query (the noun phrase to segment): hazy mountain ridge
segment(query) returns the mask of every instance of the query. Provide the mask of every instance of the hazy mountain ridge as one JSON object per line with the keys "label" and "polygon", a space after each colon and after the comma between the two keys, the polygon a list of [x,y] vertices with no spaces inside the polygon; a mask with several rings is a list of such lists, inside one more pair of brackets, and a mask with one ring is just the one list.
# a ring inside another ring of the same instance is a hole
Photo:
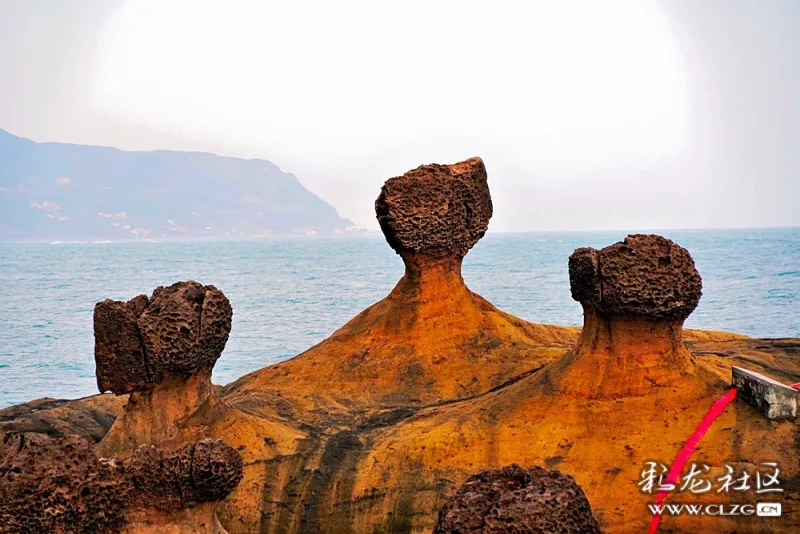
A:
{"label": "hazy mountain ridge", "polygon": [[62,143],[38,143],[0,130],[0,239],[117,239],[189,236],[247,236],[277,234],[333,233],[347,230],[354,223],[341,217],[333,207],[306,189],[293,174],[284,172],[268,160],[224,157],[208,153],[167,151],[135,152],[113,148]]}

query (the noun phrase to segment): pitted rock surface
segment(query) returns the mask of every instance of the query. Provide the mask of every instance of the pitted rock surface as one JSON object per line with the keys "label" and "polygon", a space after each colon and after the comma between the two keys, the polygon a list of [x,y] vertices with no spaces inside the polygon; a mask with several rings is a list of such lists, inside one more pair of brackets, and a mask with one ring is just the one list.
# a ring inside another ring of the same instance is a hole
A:
{"label": "pitted rock surface", "polygon": [[118,394],[147,389],[154,381],[149,371],[137,325],[138,314],[133,310],[137,307],[132,303],[139,302],[138,298],[147,296],[141,295],[127,303],[113,301],[108,299],[95,305],[93,320],[94,324],[96,376],[100,392],[111,391]]}
{"label": "pitted rock surface", "polygon": [[223,499],[236,488],[242,478],[243,462],[242,458],[238,452],[220,440],[203,440],[194,444],[194,450],[191,475],[195,492],[195,499],[199,502],[217,501]]}
{"label": "pitted rock surface", "polygon": [[586,307],[590,306],[607,315],[645,316],[657,319],[686,319],[698,305],[702,292],[702,280],[688,251],[666,238],[656,235],[630,235],[623,241],[602,249],[578,248],[569,258],[569,269],[572,297]]}
{"label": "pitted rock surface", "polygon": [[130,474],[134,488],[141,496],[137,505],[141,507],[151,507],[166,511],[172,511],[191,507],[200,503],[220,500],[227,496],[238,484],[242,476],[242,460],[239,454],[221,440],[209,439],[191,443],[178,450],[165,450],[145,445],[138,448],[130,462]]}
{"label": "pitted rock surface", "polygon": [[236,451],[220,440],[206,440],[191,443],[179,450],[163,450],[148,446],[141,446],[127,464],[114,459],[96,458],[92,443],[80,437],[50,438],[37,434],[8,434],[0,450],[0,533],[40,532],[69,533],[119,532],[125,524],[125,510],[131,508],[141,509],[152,508],[170,512],[225,498],[238,484],[242,476],[242,458]]}
{"label": "pitted rock surface", "polygon": [[150,299],[141,294],[127,303],[106,300],[95,305],[94,317],[96,374],[100,391],[110,391],[119,394],[148,389],[163,379],[165,373],[191,374],[212,368],[224,349],[231,328],[232,308],[224,294],[212,285],[204,286],[192,280],[157,288]]}
{"label": "pitted rock surface", "polygon": [[526,470],[515,464],[500,469],[484,471],[468,479],[460,489],[446,501],[440,512],[434,534],[500,534],[504,533],[591,534],[600,532],[585,494],[571,476],[537,467]]}
{"label": "pitted rock surface", "polygon": [[8,434],[0,450],[0,533],[77,533],[118,532],[125,523],[123,512],[126,498],[124,467],[118,462],[96,459],[91,442],[76,436],[55,439],[37,434]]}
{"label": "pitted rock surface", "polygon": [[390,246],[397,252],[423,252],[434,256],[455,255],[462,257],[485,235],[493,210],[485,166],[480,158],[473,158],[451,165],[430,164],[421,166],[399,177],[392,178],[386,181],[375,204],[377,219]]}

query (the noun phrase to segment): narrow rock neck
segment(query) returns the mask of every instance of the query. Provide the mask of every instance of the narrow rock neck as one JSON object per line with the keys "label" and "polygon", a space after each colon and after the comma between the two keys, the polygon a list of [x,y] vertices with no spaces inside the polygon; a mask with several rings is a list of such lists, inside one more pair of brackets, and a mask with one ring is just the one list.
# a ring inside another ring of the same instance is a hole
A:
{"label": "narrow rock neck", "polygon": [[183,421],[194,413],[210,396],[214,395],[214,388],[210,380],[211,370],[185,377],[178,375],[168,375],[151,390],[132,393],[124,409],[98,446],[99,453],[103,456],[118,455],[123,458],[128,457],[142,444],[155,445],[162,447],[185,445],[182,433]]}
{"label": "narrow rock neck", "polygon": [[407,327],[417,329],[407,334],[420,335],[429,334],[428,330],[419,330],[420,324],[436,324],[437,328],[454,327],[460,329],[476,326],[471,323],[481,319],[475,312],[476,300],[465,284],[461,274],[462,257],[458,256],[439,257],[416,253],[401,254],[406,267],[406,272],[387,298],[387,303],[394,309],[401,324],[408,319]]}
{"label": "narrow rock neck", "polygon": [[457,255],[437,256],[421,253],[404,252],[400,254],[405,264],[405,274],[398,284],[398,288],[418,293],[441,290],[442,286],[449,287],[465,287],[461,272],[463,258]]}
{"label": "narrow rock neck", "polygon": [[591,308],[585,308],[583,329],[577,349],[564,360],[555,373],[560,375],[557,380],[563,392],[589,398],[636,396],[645,394],[654,387],[669,387],[678,383],[694,366],[694,360],[682,341],[682,320],[655,319],[639,316],[606,316]]}

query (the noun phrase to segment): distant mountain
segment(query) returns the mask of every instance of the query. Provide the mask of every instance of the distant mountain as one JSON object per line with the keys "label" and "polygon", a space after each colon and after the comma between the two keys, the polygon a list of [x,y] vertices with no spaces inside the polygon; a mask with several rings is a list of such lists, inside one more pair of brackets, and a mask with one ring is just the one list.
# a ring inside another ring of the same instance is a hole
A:
{"label": "distant mountain", "polygon": [[113,148],[56,143],[37,143],[0,130],[0,240],[47,239],[101,239],[154,238],[184,236],[249,236],[273,234],[333,233],[345,230],[354,223],[340,217],[334,208],[306,189],[293,174],[285,173],[276,165],[266,160],[223,157],[207,153],[166,151],[132,152]]}

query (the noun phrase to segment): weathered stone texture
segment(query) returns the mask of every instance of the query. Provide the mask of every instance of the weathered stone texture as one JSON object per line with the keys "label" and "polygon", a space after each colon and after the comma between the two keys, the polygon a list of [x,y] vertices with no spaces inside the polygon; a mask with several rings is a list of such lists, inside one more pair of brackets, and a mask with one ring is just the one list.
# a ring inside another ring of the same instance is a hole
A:
{"label": "weathered stone texture", "polygon": [[434,256],[455,255],[463,257],[485,234],[493,210],[485,166],[480,158],[473,158],[453,165],[430,164],[421,166],[399,177],[392,178],[386,181],[375,204],[377,218],[389,244],[397,253],[412,252],[423,252]]}
{"label": "weathered stone texture", "polygon": [[96,305],[94,314],[95,350],[99,391],[110,391],[119,394],[148,389],[163,379],[166,373],[190,374],[212,368],[224,349],[231,328],[232,308],[224,294],[213,286],[204,286],[191,280],[157,288],[150,299],[142,294],[125,303],[106,300]]}
{"label": "weathered stone texture", "polygon": [[467,480],[457,492],[444,503],[434,530],[434,534],[502,534],[507,533],[590,534],[600,532],[586,496],[571,476],[537,467],[526,470],[515,464],[503,468],[481,472]]}
{"label": "weathered stone texture", "polygon": [[702,280],[688,251],[671,241],[658,235],[630,235],[623,241],[602,249],[579,248],[569,258],[569,269],[572,297],[586,306],[592,307],[607,315],[620,315],[643,316],[658,319],[685,319],[696,308],[702,294]]}
{"label": "weathered stone texture", "polygon": [[0,450],[0,533],[41,532],[119,532],[126,523],[126,510],[154,508],[166,512],[172,512],[223,499],[237,486],[242,476],[242,458],[237,452],[220,440],[206,440],[191,443],[179,450],[163,450],[148,446],[141,446],[127,464],[114,459],[96,458],[92,443],[81,437],[51,438],[36,434],[8,434]]}
{"label": "weathered stone texture", "polygon": [[242,459],[238,453],[222,441],[209,439],[191,443],[179,450],[166,450],[144,445],[138,448],[130,462],[130,474],[136,491],[141,495],[138,506],[151,507],[166,511],[171,511],[191,507],[203,502],[221,500],[237,486],[242,476]]}
{"label": "weathered stone texture", "polygon": [[101,460],[95,457],[92,443],[76,436],[54,439],[35,434],[7,434],[0,453],[0,533],[75,533],[118,532],[124,524],[123,510],[125,505],[124,468],[118,462]]}

